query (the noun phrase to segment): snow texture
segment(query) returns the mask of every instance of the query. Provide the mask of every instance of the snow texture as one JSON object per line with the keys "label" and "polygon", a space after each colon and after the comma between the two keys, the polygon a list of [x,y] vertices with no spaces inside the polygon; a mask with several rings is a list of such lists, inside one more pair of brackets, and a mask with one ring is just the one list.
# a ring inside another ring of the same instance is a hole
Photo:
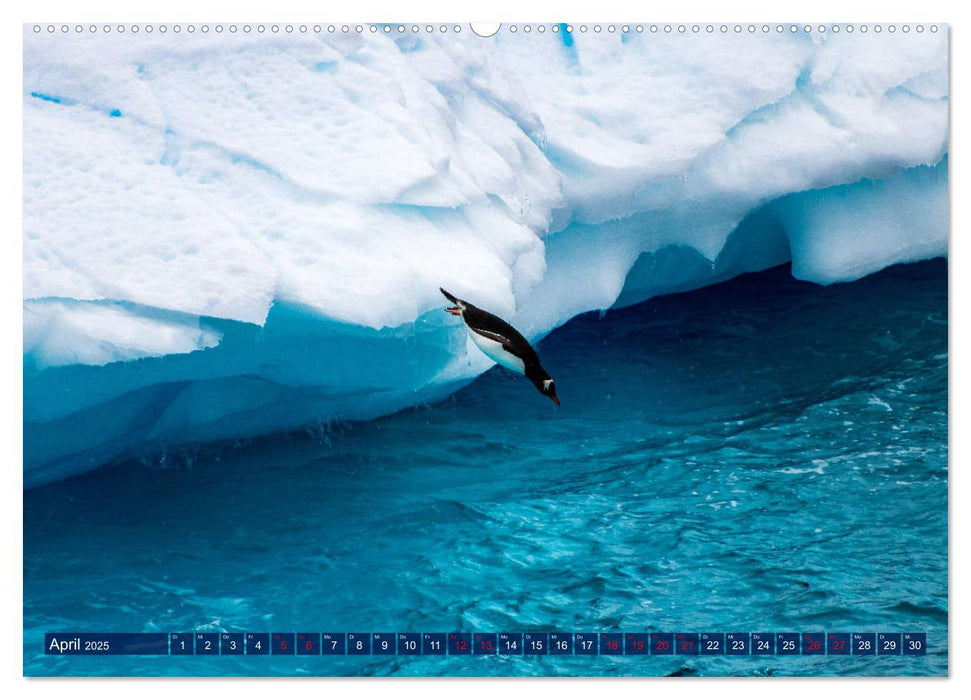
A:
{"label": "snow texture", "polygon": [[626,305],[792,260],[794,276],[825,284],[855,279],[891,264],[946,255],[948,97],[946,32],[897,34],[544,34],[400,33],[331,34],[36,34],[24,28],[24,356],[25,484],[38,484],[161,447],[244,437],[331,420],[366,419],[444,396],[491,366],[442,307],[439,285],[502,316],[536,340],[580,312]]}

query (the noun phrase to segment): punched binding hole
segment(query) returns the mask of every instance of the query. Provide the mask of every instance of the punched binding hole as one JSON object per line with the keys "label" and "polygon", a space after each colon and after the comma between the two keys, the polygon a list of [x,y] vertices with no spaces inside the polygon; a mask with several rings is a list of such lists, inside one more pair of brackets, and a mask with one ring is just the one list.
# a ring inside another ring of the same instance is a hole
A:
{"label": "punched binding hole", "polygon": [[501,23],[471,23],[470,27],[473,33],[482,38],[488,38],[494,36],[501,29]]}

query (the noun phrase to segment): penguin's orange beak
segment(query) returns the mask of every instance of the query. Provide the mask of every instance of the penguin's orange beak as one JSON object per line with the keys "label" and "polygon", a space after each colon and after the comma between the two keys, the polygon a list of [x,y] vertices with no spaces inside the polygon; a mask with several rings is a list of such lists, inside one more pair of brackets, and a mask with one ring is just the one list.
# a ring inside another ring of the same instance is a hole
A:
{"label": "penguin's orange beak", "polygon": [[461,309],[458,307],[450,307],[445,309],[446,312],[451,314],[454,315],[461,315]]}
{"label": "penguin's orange beak", "polygon": [[553,402],[558,406],[560,406],[561,405],[559,400],[555,395],[551,395],[550,397]]}

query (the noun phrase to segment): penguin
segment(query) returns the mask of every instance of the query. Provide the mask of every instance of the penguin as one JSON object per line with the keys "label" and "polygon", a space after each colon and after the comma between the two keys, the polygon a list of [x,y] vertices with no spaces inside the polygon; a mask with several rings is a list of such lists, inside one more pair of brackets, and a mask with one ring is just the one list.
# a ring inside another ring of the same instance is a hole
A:
{"label": "penguin", "polygon": [[483,353],[501,365],[521,374],[531,381],[540,393],[548,397],[559,407],[560,402],[556,395],[554,381],[541,365],[537,353],[526,339],[518,331],[505,321],[494,315],[452,295],[441,287],[440,292],[455,306],[444,309],[448,313],[462,317],[470,337]]}

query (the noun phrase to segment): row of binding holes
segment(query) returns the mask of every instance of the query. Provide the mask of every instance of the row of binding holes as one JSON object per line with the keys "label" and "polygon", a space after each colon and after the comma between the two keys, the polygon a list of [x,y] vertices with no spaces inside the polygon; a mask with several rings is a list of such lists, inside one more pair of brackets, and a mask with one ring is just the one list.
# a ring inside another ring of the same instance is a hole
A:
{"label": "row of binding holes", "polygon": [[[605,30],[609,33],[614,33],[618,30],[623,33],[637,32],[664,33],[740,33],[746,32],[752,34],[760,32],[766,34],[773,32],[778,33],[816,32],[820,33],[844,31],[850,33],[857,31],[865,33],[871,30],[876,33],[882,33],[883,25],[860,25],[856,27],[852,25],[817,25],[762,25],[710,25],[623,25],[619,27],[612,25],[580,25],[576,27],[569,25],[565,26],[566,31],[572,33],[576,31],[583,33],[591,32],[600,33]],[[886,30],[890,33],[895,33],[898,29],[896,25],[887,25]],[[912,30],[909,24],[898,27],[904,33],[908,33]],[[925,28],[922,24],[912,28],[918,33],[923,33]],[[939,30],[936,25],[931,25],[928,30],[934,34]],[[517,25],[511,25],[508,30],[514,33],[518,31]],[[529,25],[524,25],[521,30],[528,33],[532,30]],[[554,24],[551,28],[555,33],[561,28]],[[536,28],[540,32],[545,31],[545,27],[541,25]]]}
{"label": "row of binding holes", "polygon": [[[710,25],[592,25],[566,26],[565,31],[571,33],[577,30],[581,33],[591,32],[652,33],[744,33],[795,33],[799,32],[838,33],[842,31],[849,33],[856,31],[882,33],[883,25],[834,25],[828,26],[796,25]],[[404,33],[462,32],[460,25],[336,25],[244,25],[203,25],[198,27],[198,31],[204,34],[211,32],[248,33],[312,32],[343,33]],[[46,27],[47,33],[89,32],[120,33],[157,32],[196,33],[196,25],[157,25],[118,25],[114,27],[110,25],[62,25],[58,27],[52,24]],[[511,25],[506,29],[513,34],[519,31],[526,33],[547,31],[547,25]],[[40,25],[33,25],[33,33],[41,33],[45,29]],[[886,32],[895,33],[898,29],[896,25],[887,25]],[[898,28],[905,34],[911,31],[910,25],[903,25]],[[555,33],[560,31],[560,25],[550,25],[549,30]],[[915,25],[914,30],[918,33],[924,33],[924,25]],[[932,24],[928,30],[935,34],[938,30],[938,26]]]}
{"label": "row of binding holes", "polygon": [[[191,34],[198,31],[204,34],[211,32],[248,33],[309,33],[363,33],[367,31],[374,33],[379,32],[379,25],[243,25],[215,25],[211,27],[205,24],[198,27],[194,25],[160,25],[156,27],[149,25],[142,27],[138,25],[93,25],[86,26],[79,24],[72,27],[66,24],[61,26],[49,25],[45,28],[48,33],[55,33],[59,29],[61,33],[75,32],[80,34],[86,31],[90,33],[102,32],[135,33],[142,31],[150,34],[154,31],[180,33],[184,31]],[[438,26],[428,25],[381,25],[385,33],[397,32],[402,33],[408,32],[417,33],[423,30],[429,33],[436,31],[443,33],[450,31],[461,32],[461,26],[457,25],[448,26],[443,24]],[[41,33],[44,28],[39,25],[33,25],[33,33]]]}

